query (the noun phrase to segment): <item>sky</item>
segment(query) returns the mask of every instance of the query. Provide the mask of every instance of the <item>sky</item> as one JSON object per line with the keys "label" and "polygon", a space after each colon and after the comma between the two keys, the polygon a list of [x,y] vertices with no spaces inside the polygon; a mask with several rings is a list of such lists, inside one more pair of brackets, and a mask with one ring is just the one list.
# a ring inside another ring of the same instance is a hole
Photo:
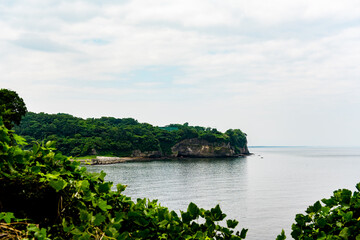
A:
{"label": "sky", "polygon": [[360,0],[275,0],[271,1],[259,0],[104,0],[100,1],[90,0],[0,0],[0,87],[16,91],[24,100],[30,112],[67,113],[83,118],[109,116],[120,118],[129,117],[158,126],[163,126],[172,123],[185,123],[216,128],[221,131],[238,128],[248,134],[248,145],[295,146],[360,146]]}

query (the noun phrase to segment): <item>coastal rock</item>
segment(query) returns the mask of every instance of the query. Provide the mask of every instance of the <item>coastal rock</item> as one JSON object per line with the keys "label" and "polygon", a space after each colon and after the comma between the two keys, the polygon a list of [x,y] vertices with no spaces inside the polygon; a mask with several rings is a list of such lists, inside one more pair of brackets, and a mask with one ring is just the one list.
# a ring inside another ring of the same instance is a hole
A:
{"label": "coastal rock", "polygon": [[172,148],[172,156],[175,157],[233,157],[249,153],[246,146],[242,149],[240,149],[240,154],[236,153],[235,149],[228,143],[211,143],[205,140],[201,139],[194,138],[192,139],[186,139],[176,144]]}
{"label": "coastal rock", "polygon": [[125,162],[126,161],[122,158],[116,157],[97,156],[95,159],[91,159],[91,164],[94,165],[105,164],[109,164]]}
{"label": "coastal rock", "polygon": [[250,153],[246,144],[243,148],[240,148],[240,154],[249,155],[250,155]]}
{"label": "coastal rock", "polygon": [[162,151],[145,151],[143,152],[139,150],[134,150],[132,153],[131,157],[135,157],[148,158],[159,158],[163,156],[161,152]]}

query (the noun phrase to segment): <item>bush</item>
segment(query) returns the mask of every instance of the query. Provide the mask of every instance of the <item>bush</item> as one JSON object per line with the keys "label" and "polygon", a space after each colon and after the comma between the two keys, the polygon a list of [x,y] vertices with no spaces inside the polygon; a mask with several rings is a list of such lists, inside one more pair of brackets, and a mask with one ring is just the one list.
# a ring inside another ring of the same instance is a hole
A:
{"label": "bush", "polygon": [[[297,214],[295,218],[295,222],[292,226],[291,236],[296,240],[310,240],[314,239],[321,240],[360,240],[360,183],[356,184],[357,191],[353,192],[347,189],[341,189],[334,191],[333,195],[328,199],[323,199],[308,207],[305,214]],[[287,238],[282,230],[282,233],[276,237],[277,240],[283,240]]]}
{"label": "bush", "polygon": [[359,195],[360,187],[360,182],[356,186],[358,191],[352,193],[350,190],[345,189],[341,189],[334,192],[330,199],[321,199],[322,204],[318,201],[307,209],[305,214],[297,214],[295,219],[296,223],[292,225],[292,231],[291,236],[295,239],[303,240],[310,239],[353,239],[360,240],[360,193]]}

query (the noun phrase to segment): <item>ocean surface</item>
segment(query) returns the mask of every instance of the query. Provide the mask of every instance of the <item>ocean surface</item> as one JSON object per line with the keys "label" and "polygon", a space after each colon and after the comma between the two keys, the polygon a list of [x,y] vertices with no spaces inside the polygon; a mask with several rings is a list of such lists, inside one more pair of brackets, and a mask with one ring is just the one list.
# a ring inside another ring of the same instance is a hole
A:
{"label": "ocean surface", "polygon": [[253,155],[244,158],[224,159],[196,159],[162,160],[143,162],[131,162],[109,165],[87,166],[90,171],[105,171],[107,175],[106,180],[114,182],[114,186],[119,183],[129,185],[124,193],[133,199],[142,198],[158,199],[160,204],[178,212],[182,210],[186,210],[189,203],[193,202],[202,208],[209,209],[219,204],[228,219],[236,219],[240,222],[237,229],[248,228],[247,240],[266,240],[274,239],[284,229],[288,239],[291,239],[291,227],[297,213],[303,213],[308,206],[323,198],[329,198],[335,189],[346,188],[354,191],[356,183],[360,182],[360,148],[290,147],[255,147],[250,149]]}

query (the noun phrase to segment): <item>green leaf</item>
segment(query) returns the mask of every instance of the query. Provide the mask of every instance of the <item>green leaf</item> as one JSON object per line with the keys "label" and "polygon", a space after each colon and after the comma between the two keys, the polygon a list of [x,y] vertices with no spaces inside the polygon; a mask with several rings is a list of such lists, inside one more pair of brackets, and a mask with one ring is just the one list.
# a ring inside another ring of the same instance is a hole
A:
{"label": "green leaf", "polygon": [[83,221],[87,222],[88,221],[91,219],[91,215],[88,211],[84,210],[80,210],[80,220]]}
{"label": "green leaf", "polygon": [[80,229],[76,228],[72,230],[71,233],[78,236],[82,235],[83,233]]}
{"label": "green leaf", "polygon": [[115,212],[115,220],[116,222],[120,222],[121,220],[125,218],[126,214],[125,212]]}
{"label": "green leaf", "polygon": [[192,219],[189,212],[182,212],[181,210],[181,217],[183,222],[189,224]]}
{"label": "green leaf", "polygon": [[81,189],[85,191],[86,190],[90,187],[90,184],[88,180],[84,180],[83,182],[82,180]]}
{"label": "green leaf", "polygon": [[349,229],[350,228],[346,227],[340,231],[339,236],[345,238],[346,239],[350,236]]}
{"label": "green leaf", "polygon": [[49,173],[45,174],[45,177],[49,179],[57,179],[60,173],[56,172],[54,173]]}
{"label": "green leaf", "polygon": [[350,212],[345,213],[343,217],[346,222],[350,221],[351,220],[353,216],[353,212],[352,211],[348,211]]}
{"label": "green leaf", "polygon": [[27,226],[27,230],[30,232],[35,232],[39,230],[39,228],[34,224],[30,224]]}
{"label": "green leaf", "polygon": [[46,148],[51,148],[55,143],[55,141],[47,141],[45,145]]}
{"label": "green leaf", "polygon": [[320,228],[326,227],[325,226],[327,223],[325,218],[322,217],[318,219],[317,218],[316,222]]}
{"label": "green leaf", "polygon": [[134,223],[136,223],[136,224],[144,227],[148,225],[149,223],[149,221],[143,218],[139,218],[135,220],[134,219]]}
{"label": "green leaf", "polygon": [[330,208],[328,207],[322,207],[322,209],[321,210],[323,215],[325,215],[329,214],[330,210]]}
{"label": "green leaf", "polygon": [[97,204],[98,207],[103,211],[108,211],[106,210],[113,208],[109,205],[107,205],[107,201],[100,199],[99,200]]}
{"label": "green leaf", "polygon": [[123,240],[131,239],[129,232],[124,232],[117,238],[119,239],[123,239],[121,240],[125,239]]}
{"label": "green leaf", "polygon": [[50,183],[50,186],[54,188],[57,191],[59,191],[65,188],[67,184],[67,182],[61,179],[57,180],[50,180],[49,185]]}
{"label": "green leaf", "polygon": [[13,213],[11,212],[1,212],[0,215],[0,220],[3,220],[7,223],[11,223],[12,219],[16,218],[15,217]]}
{"label": "green leaf", "polygon": [[40,147],[39,143],[35,143],[33,146],[32,150],[33,152],[33,154],[37,154],[37,153],[40,148]]}
{"label": "green leaf", "polygon": [[164,220],[158,223],[159,227],[164,228],[169,222],[166,220]]}
{"label": "green leaf", "polygon": [[90,185],[89,181],[87,180],[80,180],[82,181],[78,181],[76,184],[77,187],[84,191],[88,190],[88,189]]}
{"label": "green leaf", "polygon": [[17,144],[20,145],[24,146],[28,144],[27,143],[25,139],[25,138],[22,137],[16,134],[13,134],[13,137]]}
{"label": "green leaf", "polygon": [[70,232],[74,227],[74,225],[72,224],[68,225],[68,224],[64,218],[62,222],[63,230],[66,232]]}
{"label": "green leaf", "polygon": [[98,188],[100,193],[107,193],[111,190],[112,184],[111,182],[106,182],[102,184],[99,184],[99,188]]}
{"label": "green leaf", "polygon": [[39,173],[41,169],[41,167],[39,166],[33,166],[32,168],[31,166],[31,171],[34,173]]}
{"label": "green leaf", "polygon": [[320,211],[322,206],[321,205],[320,201],[317,201],[314,205],[314,212],[316,212],[316,213]]}
{"label": "green leaf", "polygon": [[105,221],[106,217],[104,216],[100,213],[99,213],[95,215],[94,225],[97,226],[98,226],[103,222]]}
{"label": "green leaf", "polygon": [[281,234],[277,236],[276,240],[285,240],[286,239],[285,232],[283,229],[282,230]]}
{"label": "green leaf", "polygon": [[307,210],[306,209],[306,213],[310,214],[311,213],[316,213],[320,211],[322,207],[320,201],[317,201],[313,206],[309,206]]}
{"label": "green leaf", "polygon": [[340,200],[342,204],[350,204],[350,201],[352,193],[350,190],[346,189],[342,189],[340,193],[341,193],[341,197],[340,197],[341,199]]}
{"label": "green leaf", "polygon": [[124,191],[125,190],[127,186],[126,185],[118,184],[115,186],[117,187],[117,191],[120,193]]}
{"label": "green leaf", "polygon": [[99,177],[100,180],[104,181],[104,179],[106,175],[107,174],[103,171],[101,171]]}
{"label": "green leaf", "polygon": [[226,221],[228,228],[235,228],[238,224],[239,222],[235,220],[228,220]]}
{"label": "green leaf", "polygon": [[242,229],[240,235],[241,238],[245,239],[246,237],[246,236],[248,229]]}
{"label": "green leaf", "polygon": [[35,238],[39,240],[44,240],[49,238],[45,237],[47,236],[46,230],[45,228],[41,228],[41,229],[35,232],[34,234]]}
{"label": "green leaf", "polygon": [[90,240],[91,239],[91,235],[88,233],[86,232],[85,231],[79,239],[80,240]]}
{"label": "green leaf", "polygon": [[317,236],[317,240],[325,240],[327,237],[324,231],[321,231]]}
{"label": "green leaf", "polygon": [[115,228],[111,227],[106,231],[107,235],[114,237],[118,236],[119,234],[117,230]]}
{"label": "green leaf", "polygon": [[[360,182],[356,184],[356,188],[359,192],[360,191]],[[357,239],[356,238],[356,240],[357,240]]]}
{"label": "green leaf", "polygon": [[220,208],[219,204],[214,207],[216,208],[213,208],[210,210],[212,215],[213,215],[214,221],[222,221],[226,216],[226,214],[223,214],[221,209]]}
{"label": "green leaf", "polygon": [[192,202],[188,205],[187,213],[188,212],[193,219],[197,218],[200,211],[200,210],[197,205]]}

